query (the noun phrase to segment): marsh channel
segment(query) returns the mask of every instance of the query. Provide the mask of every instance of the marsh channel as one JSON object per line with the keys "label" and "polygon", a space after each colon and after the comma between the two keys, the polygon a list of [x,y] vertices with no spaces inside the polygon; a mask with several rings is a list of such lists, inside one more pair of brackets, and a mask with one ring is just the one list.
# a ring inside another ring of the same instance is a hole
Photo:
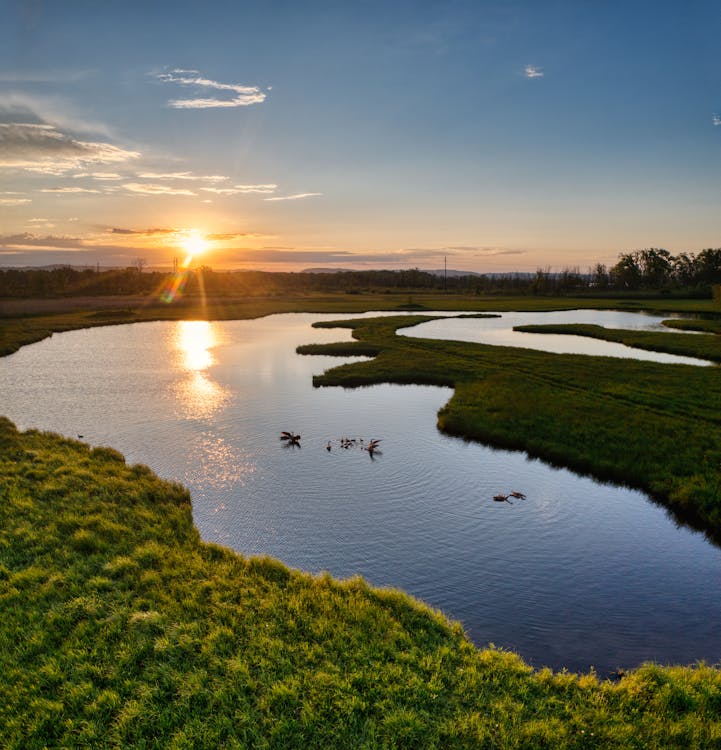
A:
{"label": "marsh channel", "polygon": [[[350,331],[311,328],[313,321],[363,316],[284,314],[255,320],[155,322],[80,330],[53,336],[0,360],[0,411],[22,428],[38,428],[121,450],[129,462],[147,464],[162,477],[180,481],[191,490],[195,522],[205,540],[228,546],[245,555],[269,554],[298,569],[342,578],[359,574],[374,585],[400,588],[461,622],[477,646],[494,645],[516,651],[531,665],[605,674],[650,660],[666,663],[719,662],[721,650],[721,550],[700,534],[680,525],[642,493],[602,483],[528,458],[524,453],[504,451],[445,435],[436,429],[436,414],[452,393],[439,387],[384,385],[356,389],[314,388],[311,377],[348,359],[296,355],[296,345],[348,340]],[[503,313],[500,318],[443,320],[404,330],[404,334],[557,350],[559,343],[577,352],[676,361],[680,359],[587,339],[513,333],[511,327],[523,323],[591,322],[615,328],[661,329],[660,318],[630,313],[575,311],[560,313]],[[287,446],[279,438],[281,429],[301,433],[301,447]],[[527,497],[498,503],[492,496],[516,490]],[[372,457],[360,444],[379,438],[381,453]],[[355,439],[355,444],[343,448],[342,438]]]}

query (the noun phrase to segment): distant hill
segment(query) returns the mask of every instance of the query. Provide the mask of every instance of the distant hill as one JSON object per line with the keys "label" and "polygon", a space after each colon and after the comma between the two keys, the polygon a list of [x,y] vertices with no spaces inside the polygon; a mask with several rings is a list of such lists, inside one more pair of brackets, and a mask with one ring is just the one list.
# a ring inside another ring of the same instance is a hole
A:
{"label": "distant hill", "polygon": [[310,268],[304,269],[299,273],[309,273],[320,274],[327,273],[325,274],[351,272],[355,269],[339,268],[333,268],[320,267],[316,268]]}
{"label": "distant hill", "polygon": [[429,270],[425,272],[437,276],[443,277],[444,275],[448,277],[476,276],[484,275],[477,272],[449,269],[440,269],[438,270]]}
{"label": "distant hill", "polygon": [[[441,277],[445,274],[449,277],[474,276],[481,276],[482,274],[475,272],[449,269],[446,271],[442,270],[436,270],[414,269],[422,272]],[[326,273],[342,273],[357,272],[359,269],[339,268],[333,268],[320,267],[316,268],[311,268],[303,269],[300,273],[313,273],[317,274]],[[392,269],[371,269],[378,271],[387,271]],[[392,272],[400,272],[400,270],[410,270],[408,269],[396,269]]]}

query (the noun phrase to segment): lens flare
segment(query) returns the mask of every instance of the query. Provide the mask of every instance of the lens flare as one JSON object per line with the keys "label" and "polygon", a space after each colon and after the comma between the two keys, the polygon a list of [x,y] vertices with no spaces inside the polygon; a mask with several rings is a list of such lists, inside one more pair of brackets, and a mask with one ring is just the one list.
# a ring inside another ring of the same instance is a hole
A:
{"label": "lens flare", "polygon": [[183,232],[183,238],[179,243],[186,255],[185,259],[169,278],[164,282],[159,296],[162,301],[169,304],[181,296],[187,281],[192,261],[195,257],[204,253],[208,248],[208,243],[199,230],[194,229]]}

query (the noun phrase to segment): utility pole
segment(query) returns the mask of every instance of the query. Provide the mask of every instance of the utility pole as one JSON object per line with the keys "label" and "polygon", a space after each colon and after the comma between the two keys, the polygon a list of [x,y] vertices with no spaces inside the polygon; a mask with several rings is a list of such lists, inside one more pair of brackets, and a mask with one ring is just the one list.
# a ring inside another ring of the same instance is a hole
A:
{"label": "utility pole", "polygon": [[448,291],[447,290],[447,256],[444,255],[444,292]]}

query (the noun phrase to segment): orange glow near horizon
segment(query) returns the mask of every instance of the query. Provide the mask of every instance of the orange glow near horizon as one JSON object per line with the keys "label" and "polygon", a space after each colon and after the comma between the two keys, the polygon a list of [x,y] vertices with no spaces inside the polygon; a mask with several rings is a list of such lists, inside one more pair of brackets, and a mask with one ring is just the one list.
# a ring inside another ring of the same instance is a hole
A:
{"label": "orange glow near horizon", "polygon": [[183,268],[188,268],[196,256],[201,255],[207,251],[208,247],[207,241],[199,230],[193,229],[187,233],[181,244],[186,253],[186,257],[182,265]]}

